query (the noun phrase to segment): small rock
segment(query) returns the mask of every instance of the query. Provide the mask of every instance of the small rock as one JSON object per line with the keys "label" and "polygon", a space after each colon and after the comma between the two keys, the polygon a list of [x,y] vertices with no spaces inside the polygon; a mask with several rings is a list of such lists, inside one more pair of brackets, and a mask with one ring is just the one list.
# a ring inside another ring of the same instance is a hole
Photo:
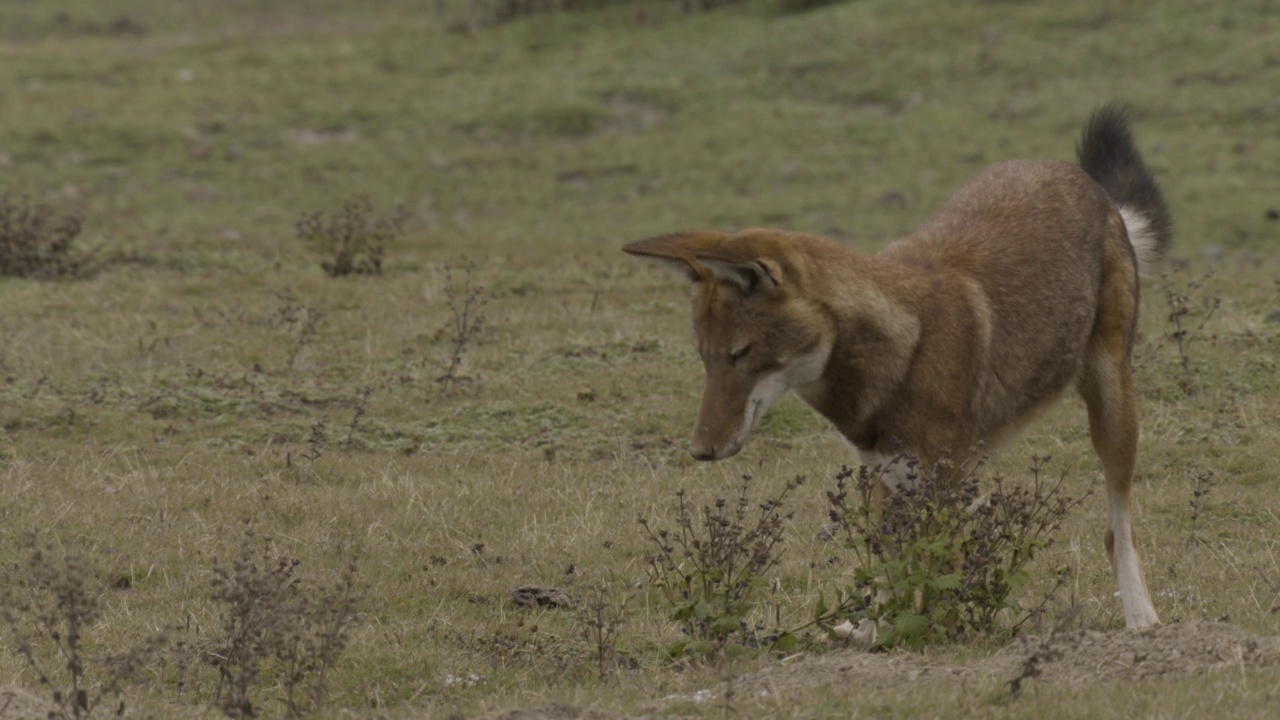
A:
{"label": "small rock", "polygon": [[822,526],[817,532],[815,536],[818,541],[829,541],[834,538],[841,528],[841,524],[837,522],[831,522]]}
{"label": "small rock", "polygon": [[878,626],[875,620],[864,618],[855,625],[848,620],[832,628],[833,632],[852,646],[867,649],[871,648],[877,640],[878,634]]}

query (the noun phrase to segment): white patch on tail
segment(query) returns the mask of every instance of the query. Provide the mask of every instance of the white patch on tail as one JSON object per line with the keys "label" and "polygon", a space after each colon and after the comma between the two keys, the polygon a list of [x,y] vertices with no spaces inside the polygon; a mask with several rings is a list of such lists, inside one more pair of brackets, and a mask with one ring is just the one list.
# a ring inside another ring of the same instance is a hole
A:
{"label": "white patch on tail", "polygon": [[1131,207],[1119,206],[1118,209],[1137,260],[1139,275],[1147,276],[1158,260],[1157,239],[1148,219],[1137,210]]}

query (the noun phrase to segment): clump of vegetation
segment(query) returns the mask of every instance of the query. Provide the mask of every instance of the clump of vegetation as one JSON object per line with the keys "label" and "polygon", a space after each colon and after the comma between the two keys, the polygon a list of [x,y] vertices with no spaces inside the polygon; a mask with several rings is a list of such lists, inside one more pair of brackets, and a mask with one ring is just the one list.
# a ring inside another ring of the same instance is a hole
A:
{"label": "clump of vegetation", "polygon": [[72,244],[82,230],[82,219],[74,215],[60,215],[47,204],[31,202],[28,197],[16,198],[8,193],[0,195],[0,277],[16,277],[43,280],[80,278],[86,276],[91,268],[92,256],[75,250]]}
{"label": "clump of vegetation", "polygon": [[386,244],[403,234],[409,213],[401,206],[388,215],[376,216],[372,202],[366,195],[345,201],[341,210],[331,213],[327,219],[319,211],[303,215],[296,223],[295,230],[298,237],[327,258],[320,263],[322,268],[330,277],[343,277],[353,275],[380,275]]}
{"label": "clump of vegetation", "polygon": [[51,547],[41,546],[33,532],[26,535],[27,556],[22,563],[11,568],[0,583],[0,618],[13,641],[13,647],[35,674],[41,686],[50,690],[49,697],[61,718],[87,718],[110,697],[116,701],[111,711],[118,716],[124,712],[123,684],[136,676],[151,660],[166,641],[165,634],[157,634],[116,654],[96,656],[90,655],[88,633],[104,614],[105,581],[83,557],[68,553],[59,557]]}
{"label": "clump of vegetation", "polygon": [[[836,489],[827,493],[830,517],[858,562],[854,587],[838,591],[833,606],[820,599],[813,621],[830,632],[839,621],[871,620],[878,627],[874,645],[912,647],[991,630],[1002,613],[1023,611],[1012,595],[1030,579],[1024,567],[1042,550],[1052,544],[1052,536],[1070,510],[1085,500],[1069,498],[1061,492],[1065,473],[1052,480],[1044,470],[1049,458],[1032,458],[1030,486],[1008,487],[1004,479],[995,475],[991,494],[980,498],[980,460],[956,467],[946,460],[931,468],[923,468],[910,456],[898,456],[887,467],[843,469],[836,477]],[[889,494],[878,515],[871,499],[885,472],[904,464],[907,479],[897,491]],[[1065,578],[1063,571],[1038,607],[1021,613],[1014,628],[1042,611]]]}
{"label": "clump of vegetation", "polygon": [[751,624],[751,614],[770,585],[769,573],[780,563],[784,526],[794,513],[781,511],[787,495],[805,482],[801,476],[786,484],[780,493],[754,509],[749,494],[751,477],[744,474],[734,501],[719,498],[696,514],[683,489],[676,493],[676,530],[655,529],[644,516],[638,519],[653,549],[646,557],[649,578],[673,610],[671,617],[678,622],[686,638],[667,649],[670,655],[734,655],[767,642],[781,648],[794,642],[789,633],[765,639],[761,627]]}
{"label": "clump of vegetation", "polygon": [[252,698],[266,664],[272,667],[284,691],[283,703],[286,717],[296,717],[318,709],[324,699],[326,677],[346,645],[359,600],[356,564],[353,560],[330,586],[310,586],[296,573],[301,563],[298,559],[275,555],[265,542],[260,555],[255,548],[255,535],[250,528],[246,533],[231,568],[217,567],[210,597],[222,606],[222,636],[217,652],[219,677],[212,701],[229,717],[255,717],[258,711]]}

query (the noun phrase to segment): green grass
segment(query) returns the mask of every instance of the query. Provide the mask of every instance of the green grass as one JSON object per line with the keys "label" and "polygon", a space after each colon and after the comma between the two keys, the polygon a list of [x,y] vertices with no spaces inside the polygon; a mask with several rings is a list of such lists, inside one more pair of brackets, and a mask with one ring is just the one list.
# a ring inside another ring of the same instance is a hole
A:
{"label": "green grass", "polygon": [[[683,451],[702,387],[684,288],[619,251],[623,242],[681,228],[768,225],[826,234],[870,252],[909,230],[984,163],[1015,156],[1068,157],[1087,113],[1113,97],[1131,101],[1139,143],[1166,191],[1178,226],[1173,255],[1190,261],[1178,284],[1222,258],[1198,300],[1218,292],[1223,304],[1191,349],[1196,393],[1184,394],[1158,277],[1144,284],[1140,385],[1143,441],[1135,500],[1148,580],[1164,620],[1223,618],[1259,635],[1279,635],[1276,478],[1280,473],[1280,324],[1266,319],[1280,309],[1276,176],[1280,178],[1280,8],[1273,3],[844,2],[789,16],[762,0],[686,17],[657,2],[588,12],[544,15],[464,34],[446,28],[469,8],[402,1],[289,3],[65,0],[0,6],[0,192],[24,193],[86,218],[81,245],[130,258],[78,283],[0,280],[0,562],[15,563],[26,529],[133,580],[110,594],[108,619],[92,630],[105,650],[175,622],[188,642],[214,633],[218,619],[207,597],[213,564],[229,561],[246,520],[314,575],[334,574],[358,551],[368,600],[332,682],[332,713],[400,717],[566,704],[622,713],[720,715],[721,704],[665,701],[780,662],[764,654],[723,669],[667,665],[660,649],[677,638],[657,594],[640,593],[620,634],[627,666],[604,688],[567,612],[512,608],[506,594],[523,583],[578,589],[601,579],[622,587],[644,577],[637,513],[664,519],[678,487],[703,503],[751,472],[769,492],[804,474],[775,606],[785,625],[806,621],[820,590],[843,580],[813,532],[826,521],[822,493],[850,452],[794,397],[776,406],[740,457],[707,467]],[[1099,685],[1078,701],[1067,684],[1045,682],[1017,701],[999,700],[1004,676],[962,683],[929,676],[910,692],[833,686],[783,693],[743,715],[1051,717],[1198,714],[1267,717],[1274,702],[1275,668],[1124,686]],[[388,246],[383,276],[332,280],[293,230],[295,220],[360,194],[411,212],[406,235]],[[1041,584],[1067,563],[1086,626],[1122,626],[1102,542],[1103,498],[1090,499],[1031,571]],[[1050,454],[1078,494],[1099,476],[1080,403],[1070,400],[1011,441],[994,466],[1015,477],[1033,454]],[[486,326],[465,355],[475,385],[443,397],[436,381],[449,348],[444,265],[470,259],[491,295]],[[156,664],[125,697],[154,715],[193,714],[209,700],[214,672],[200,667],[179,699],[173,666]],[[1216,473],[1189,546],[1189,508],[1197,467]],[[977,642],[939,651],[949,664],[979,664],[997,648]],[[0,646],[0,675],[38,691],[6,639]],[[289,307],[324,312],[312,339],[280,319]],[[302,459],[321,420],[322,455]],[[474,686],[446,681],[471,672],[484,679]]]}

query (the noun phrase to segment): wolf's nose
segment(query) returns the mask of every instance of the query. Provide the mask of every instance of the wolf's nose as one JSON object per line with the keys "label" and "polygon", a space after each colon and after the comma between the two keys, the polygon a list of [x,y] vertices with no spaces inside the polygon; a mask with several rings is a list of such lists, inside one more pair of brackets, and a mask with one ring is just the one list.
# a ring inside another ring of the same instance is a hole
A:
{"label": "wolf's nose", "polygon": [[702,461],[709,461],[715,459],[715,450],[710,444],[696,443],[690,447],[690,454],[696,459]]}

